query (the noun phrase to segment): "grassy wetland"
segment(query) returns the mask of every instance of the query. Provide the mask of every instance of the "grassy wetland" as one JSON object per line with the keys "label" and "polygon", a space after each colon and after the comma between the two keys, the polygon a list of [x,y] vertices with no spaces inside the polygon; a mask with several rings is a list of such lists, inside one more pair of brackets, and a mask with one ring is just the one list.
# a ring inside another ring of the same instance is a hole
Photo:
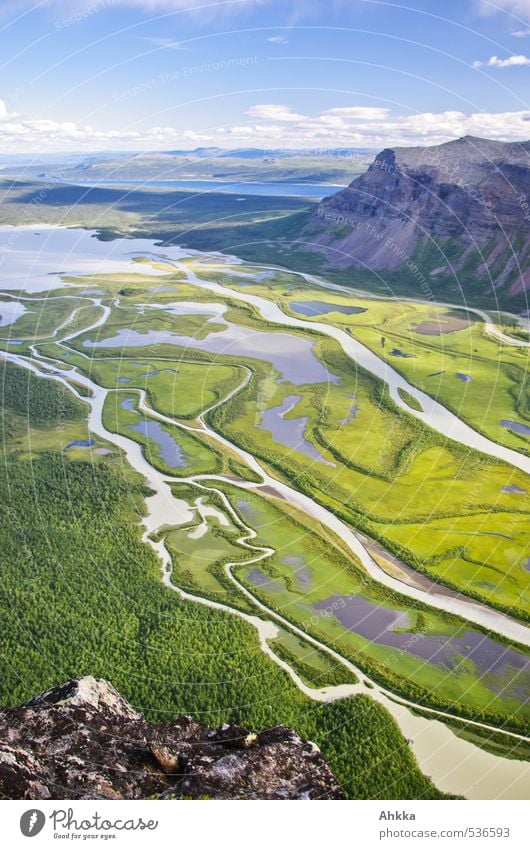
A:
{"label": "grassy wetland", "polygon": [[[457,313],[449,307],[390,302],[323,290],[291,274],[248,266],[220,267],[186,260],[172,265],[162,258],[151,260],[161,275],[96,275],[74,282],[80,295],[41,301],[42,320],[24,311],[2,330],[21,342],[3,368],[3,427],[10,486],[23,506],[18,484],[33,475],[40,493],[48,481],[67,482],[68,506],[53,495],[42,524],[15,530],[25,540],[28,569],[37,557],[39,581],[52,619],[63,616],[62,595],[52,596],[57,580],[77,594],[76,611],[89,603],[91,571],[101,576],[97,598],[108,590],[121,599],[118,612],[101,604],[105,619],[96,638],[96,622],[88,619],[80,641],[58,648],[49,635],[29,678],[48,684],[59,669],[80,674],[99,656],[96,674],[104,674],[138,705],[146,698],[145,683],[161,667],[168,673],[151,700],[157,711],[191,712],[213,722],[235,720],[259,726],[285,720],[320,744],[352,797],[436,797],[438,790],[422,775],[394,720],[369,694],[377,686],[422,709],[499,730],[496,752],[509,748],[502,730],[522,734],[528,726],[529,660],[523,644],[409,595],[404,573],[448,588],[520,623],[528,620],[528,476],[516,466],[448,439],[415,416],[417,386],[493,440],[525,454],[524,434],[495,424],[493,411],[484,407],[487,368],[496,362],[493,405],[497,418],[524,423],[524,360],[527,352],[491,338],[477,314]],[[401,578],[400,592],[373,578],[336,532],[275,492],[271,478],[323,506],[376,548],[373,559]],[[409,387],[394,401],[385,382],[353,360],[336,341],[311,326],[316,321],[345,329],[406,377]],[[144,516],[152,491],[130,467],[132,444],[160,481],[166,482],[179,509],[151,528]],[[71,510],[89,556],[82,571],[74,576],[79,541],[66,545],[61,563],[43,558],[47,533],[63,546],[65,510]],[[384,780],[369,767],[358,781],[354,766],[370,759],[369,724],[393,750]],[[280,326],[236,294],[254,294],[278,303],[285,315],[304,319],[304,326]],[[350,694],[327,703],[304,694],[304,686],[314,693],[345,686]],[[145,542],[163,546],[171,565],[162,586],[158,560]],[[261,639],[245,617],[270,618],[275,632]],[[126,607],[121,645],[113,643],[112,625]],[[20,698],[20,687],[10,677],[5,686],[8,700]],[[20,593],[22,576],[10,571],[9,594]],[[89,476],[101,494],[100,508],[93,507]],[[201,281],[232,288],[234,293],[200,286]],[[22,368],[31,349],[34,375]],[[31,657],[29,630],[19,637]],[[482,737],[463,723],[475,745]],[[17,544],[5,529],[7,551]],[[353,733],[357,736],[352,758],[348,754]],[[131,675],[135,663],[142,665],[142,675]],[[91,509],[98,518],[87,529]],[[395,778],[406,767],[408,779]]]}

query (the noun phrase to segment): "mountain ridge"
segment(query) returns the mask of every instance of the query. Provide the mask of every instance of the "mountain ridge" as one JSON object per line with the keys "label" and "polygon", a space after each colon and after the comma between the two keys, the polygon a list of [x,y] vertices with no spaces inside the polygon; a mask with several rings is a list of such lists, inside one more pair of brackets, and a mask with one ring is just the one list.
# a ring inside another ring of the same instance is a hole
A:
{"label": "mountain ridge", "polygon": [[401,272],[414,289],[414,275],[423,274],[436,298],[444,299],[446,289],[461,288],[464,295],[468,286],[498,298],[509,299],[526,292],[530,285],[530,142],[502,142],[466,136],[434,147],[386,148],[378,154],[365,173],[356,178],[343,190],[321,201],[293,239],[305,249],[322,254],[327,267],[341,269],[363,268],[375,272]]}

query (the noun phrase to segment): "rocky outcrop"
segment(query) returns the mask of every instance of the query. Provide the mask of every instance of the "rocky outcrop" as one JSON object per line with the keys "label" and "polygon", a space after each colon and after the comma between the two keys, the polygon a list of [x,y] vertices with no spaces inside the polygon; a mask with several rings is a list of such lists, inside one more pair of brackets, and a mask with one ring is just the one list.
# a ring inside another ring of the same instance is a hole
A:
{"label": "rocky outcrop", "polygon": [[401,272],[401,276],[381,275],[391,280],[404,279],[413,289],[422,274],[428,285],[441,290],[448,280],[465,290],[472,286],[474,295],[480,292],[508,300],[530,288],[530,142],[504,143],[468,136],[436,147],[384,149],[375,159],[366,173],[356,179],[344,190],[326,199],[319,204],[300,236],[305,248],[322,252],[329,266],[343,269],[356,267],[374,271]]}
{"label": "rocky outcrop", "polygon": [[85,677],[73,680],[42,693],[19,707],[4,709],[0,715],[0,797],[20,799],[113,799],[168,798],[263,799],[340,799],[344,796],[315,744],[303,741],[292,729],[280,726],[255,734],[240,726],[224,725],[216,731],[186,715],[166,724],[151,724],[132,708],[106,680]]}

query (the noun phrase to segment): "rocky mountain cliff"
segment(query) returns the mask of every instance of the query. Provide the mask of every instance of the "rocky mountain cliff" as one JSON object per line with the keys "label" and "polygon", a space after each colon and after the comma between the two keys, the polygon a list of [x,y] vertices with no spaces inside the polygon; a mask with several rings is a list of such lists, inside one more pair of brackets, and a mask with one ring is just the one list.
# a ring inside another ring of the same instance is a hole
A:
{"label": "rocky mountain cliff", "polygon": [[186,715],[166,724],[150,724],[123,699],[114,687],[105,680],[86,677],[72,680],[45,692],[16,708],[4,708],[0,714],[0,797],[19,799],[138,799],[150,797],[165,798],[264,799],[342,799],[343,793],[314,743],[304,741],[292,730],[282,725],[256,734],[238,726],[224,725],[216,731]]}
{"label": "rocky mountain cliff", "polygon": [[394,287],[425,298],[431,291],[440,299],[453,294],[484,295],[491,303],[496,300],[524,302],[523,294],[530,286],[530,142],[504,143],[469,136],[434,147],[386,149],[379,153],[366,173],[356,179],[345,189],[320,202],[296,238],[306,250],[317,251],[325,256],[325,267],[338,269],[362,269]]}

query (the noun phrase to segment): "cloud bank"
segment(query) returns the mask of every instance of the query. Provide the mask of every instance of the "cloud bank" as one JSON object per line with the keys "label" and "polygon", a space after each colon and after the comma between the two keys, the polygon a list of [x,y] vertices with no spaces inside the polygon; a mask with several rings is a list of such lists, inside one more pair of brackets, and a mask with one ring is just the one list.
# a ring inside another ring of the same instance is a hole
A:
{"label": "cloud bank", "polygon": [[384,107],[344,106],[333,108],[314,115],[305,115],[294,111],[286,104],[257,104],[248,109],[243,120],[236,125],[211,127],[205,130],[189,128],[179,129],[169,126],[153,126],[144,130],[121,128],[100,130],[89,125],[30,118],[8,110],[5,103],[0,99],[0,147],[3,152],[39,151],[152,150],[178,147],[189,148],[199,145],[211,145],[229,148],[242,146],[300,148],[365,147],[377,149],[397,145],[424,145],[437,144],[460,136],[471,135],[503,140],[524,140],[530,138],[530,110],[516,112],[467,114],[460,111],[430,112],[396,116]]}

